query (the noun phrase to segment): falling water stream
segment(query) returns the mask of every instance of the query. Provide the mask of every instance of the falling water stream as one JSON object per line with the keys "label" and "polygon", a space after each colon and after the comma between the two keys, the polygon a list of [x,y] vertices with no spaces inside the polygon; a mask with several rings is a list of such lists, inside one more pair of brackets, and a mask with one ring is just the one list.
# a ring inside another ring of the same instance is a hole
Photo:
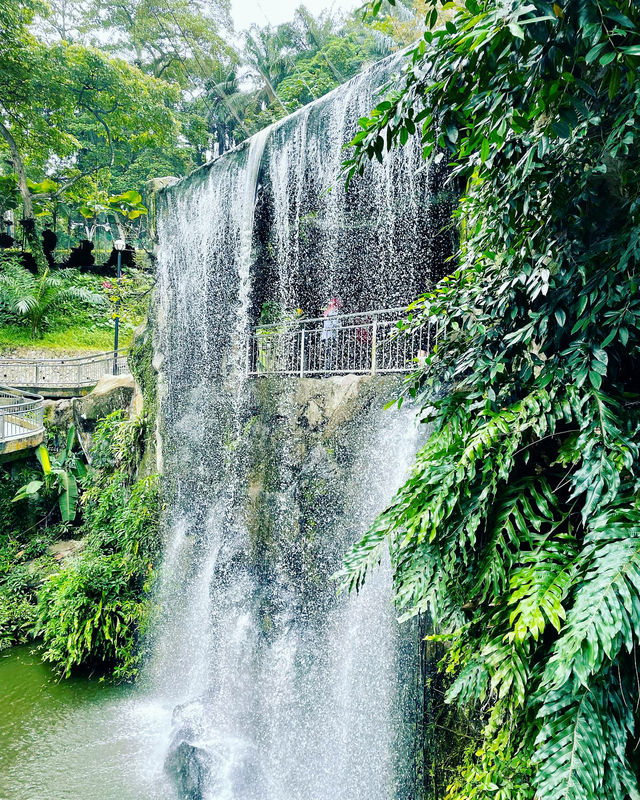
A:
{"label": "falling water stream", "polygon": [[[398,385],[373,378],[249,379],[245,376],[245,335],[267,299],[314,317],[329,297],[339,293],[351,310],[391,307],[410,300],[434,275],[423,265],[436,262],[441,242],[435,220],[442,211],[433,172],[420,168],[420,143],[414,142],[381,165],[372,165],[345,195],[339,178],[343,149],[398,62],[394,59],[362,74],[324,98],[261,133],[163,193],[158,202],[159,252],[155,318],[165,499],[165,551],[154,597],[156,612],[148,642],[150,657],[137,687],[98,693],[61,715],[46,710],[35,720],[48,729],[25,735],[22,751],[0,757],[0,799],[23,800],[405,800],[415,797],[411,775],[414,739],[410,684],[415,678],[414,645],[399,630],[391,602],[390,569],[383,564],[359,596],[337,596],[330,577],[347,547],[361,535],[403,481],[419,443],[412,411],[382,412],[382,406]],[[324,422],[314,428],[306,419],[311,397],[326,410]],[[267,499],[257,524],[254,495]]]}

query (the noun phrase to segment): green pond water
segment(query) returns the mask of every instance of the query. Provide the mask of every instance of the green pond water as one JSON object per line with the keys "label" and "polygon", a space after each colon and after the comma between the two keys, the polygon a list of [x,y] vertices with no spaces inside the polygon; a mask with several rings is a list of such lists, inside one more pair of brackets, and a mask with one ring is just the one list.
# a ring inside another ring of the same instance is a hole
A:
{"label": "green pond water", "polygon": [[0,653],[0,800],[168,800],[173,797],[162,773],[163,738],[170,712],[155,705],[130,687],[110,686],[88,678],[76,678],[60,681],[29,647],[17,647]]}

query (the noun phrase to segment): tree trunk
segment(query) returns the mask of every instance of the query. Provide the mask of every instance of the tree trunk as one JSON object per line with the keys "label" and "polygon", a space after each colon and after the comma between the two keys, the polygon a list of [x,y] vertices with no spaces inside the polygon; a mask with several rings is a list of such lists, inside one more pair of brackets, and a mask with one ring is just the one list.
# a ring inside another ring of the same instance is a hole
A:
{"label": "tree trunk", "polygon": [[28,186],[23,162],[16,143],[11,133],[0,120],[0,134],[9,147],[14,167],[16,171],[24,210],[23,217],[23,224],[25,236],[37,265],[38,272],[42,274],[48,266],[41,239],[36,228],[35,217],[31,195]]}

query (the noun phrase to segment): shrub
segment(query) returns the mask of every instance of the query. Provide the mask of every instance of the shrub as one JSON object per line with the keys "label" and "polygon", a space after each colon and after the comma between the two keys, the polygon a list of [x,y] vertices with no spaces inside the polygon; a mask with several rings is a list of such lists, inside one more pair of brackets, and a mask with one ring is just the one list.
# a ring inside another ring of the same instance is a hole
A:
{"label": "shrub", "polygon": [[62,570],[48,578],[39,594],[37,634],[43,636],[45,648],[43,657],[67,677],[78,666],[109,668],[119,679],[136,675],[140,658],[138,639],[146,618],[148,604],[146,598],[153,575],[153,564],[160,547],[159,524],[160,512],[157,475],[131,482],[128,459],[123,463],[128,435],[134,435],[137,423],[123,419],[119,411],[107,418],[98,426],[94,455],[102,467],[93,469],[86,480],[82,500],[86,546],[81,555]]}
{"label": "shrub", "polygon": [[43,636],[45,648],[43,658],[52,663],[67,677],[75,666],[112,665],[118,670],[118,674],[130,674],[134,671],[136,660],[135,652],[138,628],[145,615],[145,607],[140,589],[140,564],[138,558],[119,554],[105,555],[99,552],[90,552],[81,556],[60,572],[50,576],[45,582],[39,596],[38,617],[36,633]]}
{"label": "shrub", "polygon": [[60,310],[65,302],[81,303],[90,306],[104,305],[104,297],[75,284],[73,280],[74,276],[70,271],[63,277],[51,272],[49,267],[41,274],[34,275],[21,265],[13,260],[3,262],[0,274],[0,299],[7,312],[15,317],[18,322],[29,327],[33,338],[39,338],[50,323],[52,314]]}
{"label": "shrub", "polygon": [[[0,611],[0,650],[16,644],[24,643],[31,637],[37,614],[37,591],[42,579],[42,575],[51,565],[51,558],[41,558],[30,562],[12,563],[8,556],[16,557],[15,549],[8,545],[0,551]],[[26,556],[25,551],[17,553],[18,559]]]}

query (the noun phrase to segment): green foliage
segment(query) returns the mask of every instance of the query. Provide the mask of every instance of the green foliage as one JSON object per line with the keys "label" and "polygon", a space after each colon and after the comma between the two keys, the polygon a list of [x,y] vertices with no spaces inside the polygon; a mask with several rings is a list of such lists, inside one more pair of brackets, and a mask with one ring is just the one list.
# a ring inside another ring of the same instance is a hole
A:
{"label": "green foliage", "polygon": [[73,423],[69,428],[64,449],[52,460],[46,447],[42,443],[36,450],[36,457],[42,469],[43,476],[42,480],[33,480],[21,487],[14,496],[12,502],[19,502],[36,496],[43,490],[56,490],[62,523],[69,524],[75,520],[78,500],[78,479],[82,479],[86,474],[86,467],[81,457],[73,452],[75,441],[75,427]]}
{"label": "green foliage", "polygon": [[[107,179],[112,169],[123,171],[124,163],[119,151],[124,149],[130,158],[150,147],[161,148],[177,141],[178,131],[176,116],[171,107],[178,99],[178,89],[121,59],[117,59],[90,45],[63,40],[44,42],[35,32],[41,33],[41,26],[30,26],[35,12],[47,17],[48,9],[44,3],[32,4],[24,0],[2,0],[14,12],[2,28],[0,68],[0,149],[16,175],[26,224],[24,231],[40,271],[44,271],[44,257],[34,222],[38,216],[51,216],[54,226],[62,206],[66,203],[76,207],[94,203],[101,195],[100,178]],[[118,186],[119,202],[107,203],[110,213],[116,212],[130,221],[144,213],[140,202],[133,209],[123,193],[132,186]]]}
{"label": "green foliage", "polygon": [[82,504],[85,546],[80,556],[47,579],[38,597],[38,619],[35,631],[44,641],[44,657],[66,676],[79,667],[99,667],[110,670],[116,678],[129,678],[136,674],[140,659],[139,636],[148,615],[148,592],[153,575],[153,563],[160,550],[158,479],[154,476],[135,480],[135,468],[139,454],[142,421],[138,419],[127,420],[121,412],[114,412],[97,425],[92,452],[92,467],[83,483]]}
{"label": "green foliage", "polygon": [[251,102],[245,113],[245,131],[252,132],[321,97],[359,72],[364,66],[398,49],[397,43],[389,36],[376,38],[373,28],[361,20],[339,20],[325,14],[315,18],[302,5],[297,10],[293,21],[273,27],[253,26],[246,36],[246,56],[251,75],[256,85]]}
{"label": "green foliage", "polygon": [[[88,273],[78,273],[73,270],[61,269],[54,273],[65,286],[74,286],[100,299],[97,304],[78,303],[72,296],[64,297],[50,309],[47,315],[47,326],[38,337],[34,339],[30,328],[0,305],[0,348],[11,349],[18,347],[45,349],[64,353],[75,350],[105,351],[112,347],[113,341],[115,297],[113,291],[115,281]],[[120,335],[123,346],[127,346],[135,329],[145,317],[152,280],[147,272],[127,267],[121,280]],[[0,255],[0,271],[3,262]]]}
{"label": "green foliage", "polygon": [[640,382],[640,282],[638,274],[640,219],[638,136],[640,129],[640,7],[624,0],[513,3],[469,0],[463,4],[428,5],[428,21],[434,25],[443,10],[453,16],[426,34],[410,55],[405,76],[362,124],[345,168],[348,177],[415,133],[421,133],[426,158],[450,160],[451,181],[464,188],[456,216],[461,236],[458,270],[410,307],[406,328],[435,323],[444,329],[437,348],[408,386],[431,430],[406,484],[366,536],[346,557],[343,578],[358,588],[386,546],[391,552],[397,601],[405,617],[429,609],[438,635],[449,640],[448,669],[455,676],[448,699],[475,710],[485,724],[484,738],[449,791],[449,799],[500,797],[504,800],[587,800],[639,798],[635,750],[638,698],[635,669],[640,631]]}
{"label": "green foliage", "polygon": [[49,576],[39,594],[39,614],[35,634],[43,636],[44,648],[43,659],[52,662],[67,678],[75,666],[115,665],[114,673],[120,677],[133,670],[135,662],[136,635],[145,614],[145,604],[140,601],[137,590],[138,570],[131,562],[118,555],[87,556],[80,558],[61,571]]}
{"label": "green foliage", "polygon": [[99,421],[93,434],[92,449],[92,465],[95,471],[93,477],[94,482],[98,487],[104,479],[108,479],[111,472],[117,471],[130,478],[134,476],[136,467],[140,460],[145,420],[144,414],[128,419],[123,410],[116,410],[103,419]]}
{"label": "green foliage", "polygon": [[17,176],[11,174],[4,176],[0,176],[0,211],[4,219],[5,211],[17,209],[19,205],[19,196]]}
{"label": "green foliage", "polygon": [[36,568],[31,569],[25,564],[12,565],[10,572],[0,571],[0,652],[4,649],[15,644],[27,642],[31,637],[33,628],[36,621],[36,588],[40,578],[40,574]]}
{"label": "green foliage", "polygon": [[128,220],[134,220],[147,213],[147,209],[142,203],[142,197],[136,190],[129,190],[119,195],[115,195],[88,199],[83,205],[79,207],[78,212],[87,219],[98,217],[100,214],[109,215],[120,216]]}
{"label": "green foliage", "polygon": [[11,500],[19,486],[34,479],[37,474],[28,464],[19,468],[15,466],[11,472],[4,468],[0,469],[0,650],[14,644],[24,642],[31,638],[31,633],[36,617],[37,590],[43,575],[51,568],[51,559],[45,556],[48,545],[62,532],[57,525],[41,526],[56,501],[46,492],[22,504],[12,504]]}
{"label": "green foliage", "polygon": [[528,800],[531,794],[532,769],[521,754],[514,754],[514,749],[507,731],[503,730],[476,752],[468,755],[467,759],[447,792],[445,800]]}
{"label": "green foliage", "polygon": [[40,338],[54,313],[61,310],[64,304],[71,301],[90,306],[104,305],[104,298],[75,283],[73,274],[68,271],[64,277],[54,273],[47,267],[44,272],[34,275],[16,261],[4,259],[1,264],[0,281],[0,302],[4,307],[8,315],[12,315],[20,323],[28,326],[32,337]]}

